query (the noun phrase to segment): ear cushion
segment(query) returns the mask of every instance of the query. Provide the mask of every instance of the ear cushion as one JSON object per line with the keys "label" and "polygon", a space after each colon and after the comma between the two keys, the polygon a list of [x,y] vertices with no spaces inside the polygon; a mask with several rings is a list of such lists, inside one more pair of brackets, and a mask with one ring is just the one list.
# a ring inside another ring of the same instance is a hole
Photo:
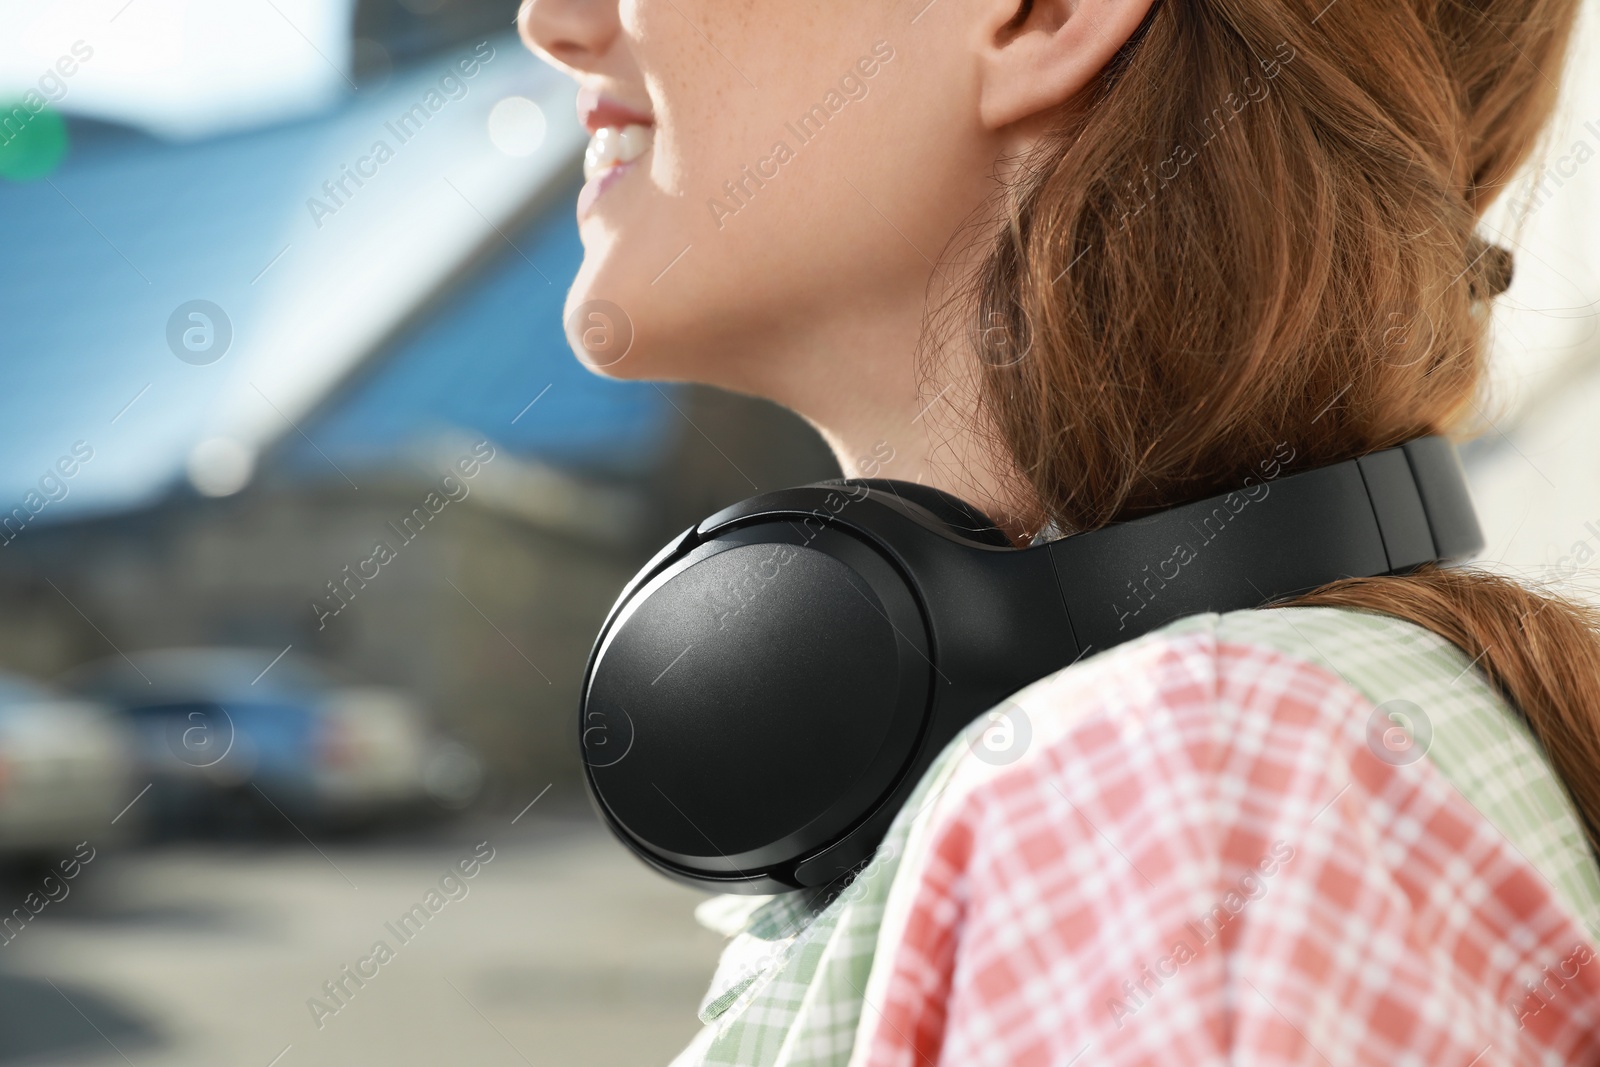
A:
{"label": "ear cushion", "polygon": [[890,494],[924,509],[962,538],[982,544],[1005,548],[1015,548],[1010,540],[987,515],[960,498],[932,487],[917,483],[885,478],[832,479],[818,484],[860,486]]}

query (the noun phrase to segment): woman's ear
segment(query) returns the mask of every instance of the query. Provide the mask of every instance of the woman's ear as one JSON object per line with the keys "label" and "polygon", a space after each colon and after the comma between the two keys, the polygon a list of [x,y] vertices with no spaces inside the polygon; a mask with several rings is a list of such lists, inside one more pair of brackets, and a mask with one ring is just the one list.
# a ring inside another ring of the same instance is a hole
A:
{"label": "woman's ear", "polygon": [[986,128],[999,129],[1060,107],[1089,85],[1138,28],[1155,0],[991,0],[981,55],[981,117]]}

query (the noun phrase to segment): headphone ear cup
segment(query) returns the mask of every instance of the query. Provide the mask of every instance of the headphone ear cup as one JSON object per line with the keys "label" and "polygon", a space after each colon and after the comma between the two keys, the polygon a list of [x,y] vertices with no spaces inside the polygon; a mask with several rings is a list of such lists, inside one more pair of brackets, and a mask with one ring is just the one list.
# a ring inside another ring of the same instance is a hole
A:
{"label": "headphone ear cup", "polygon": [[997,547],[1012,548],[1012,542],[985,513],[958,497],[935,488],[917,483],[885,478],[858,478],[854,479],[834,479],[815,484],[858,486],[892,495],[924,509],[956,535],[966,540]]}

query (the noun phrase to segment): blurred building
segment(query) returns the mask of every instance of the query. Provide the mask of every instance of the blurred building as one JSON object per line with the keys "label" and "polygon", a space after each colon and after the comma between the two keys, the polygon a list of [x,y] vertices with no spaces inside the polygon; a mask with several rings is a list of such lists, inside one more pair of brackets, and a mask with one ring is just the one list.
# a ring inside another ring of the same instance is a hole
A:
{"label": "blurred building", "polygon": [[[213,644],[280,647],[334,662],[360,678],[403,685],[419,693],[444,726],[480,749],[498,781],[522,787],[577,776],[575,718],[581,669],[594,634],[621,586],[669,534],[752,491],[721,452],[766,488],[829,476],[829,457],[796,420],[766,406],[694,390],[677,401],[717,446],[687,424],[670,434],[660,470],[645,471],[632,483],[590,481],[503,448],[424,528],[413,516],[468,445],[437,450],[437,462],[364,468],[359,492],[323,478],[293,477],[270,466],[250,489],[220,501],[185,492],[136,512],[56,524],[17,539],[0,558],[0,594],[12,609],[0,617],[0,664],[45,677],[122,650]],[[370,581],[361,578],[379,540],[396,551]]]}

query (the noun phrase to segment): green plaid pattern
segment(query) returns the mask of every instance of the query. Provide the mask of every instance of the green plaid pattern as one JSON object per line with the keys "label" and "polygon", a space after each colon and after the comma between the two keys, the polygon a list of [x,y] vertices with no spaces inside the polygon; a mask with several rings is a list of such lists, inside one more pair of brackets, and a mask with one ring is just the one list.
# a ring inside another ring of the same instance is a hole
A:
{"label": "green plaid pattern", "polygon": [[[1449,781],[1524,857],[1593,936],[1600,940],[1600,869],[1588,847],[1575,808],[1522,719],[1497,694],[1458,648],[1428,630],[1387,616],[1328,608],[1290,608],[1226,615],[1218,633],[1226,639],[1267,645],[1328,669],[1380,706],[1397,699],[1411,702],[1426,715],[1433,736],[1425,754]],[[1196,624],[1187,619],[1173,630]]]}
{"label": "green plaid pattern", "polygon": [[[1286,608],[1190,617],[1159,632],[1174,635],[1212,627],[1219,641],[1264,646],[1327,668],[1379,706],[1399,707],[1422,724],[1414,732],[1437,768],[1517,849],[1596,939],[1600,939],[1600,870],[1588,848],[1572,804],[1524,724],[1461,651],[1431,632],[1392,617],[1334,608]],[[705,1027],[671,1067],[844,1067],[850,1056],[887,896],[903,858],[920,844],[923,812],[944,788],[958,762],[971,751],[969,736],[987,725],[982,718],[940,753],[895,821],[881,847],[849,884],[764,898],[716,897],[697,908],[697,918],[731,938],[699,1013]]]}

